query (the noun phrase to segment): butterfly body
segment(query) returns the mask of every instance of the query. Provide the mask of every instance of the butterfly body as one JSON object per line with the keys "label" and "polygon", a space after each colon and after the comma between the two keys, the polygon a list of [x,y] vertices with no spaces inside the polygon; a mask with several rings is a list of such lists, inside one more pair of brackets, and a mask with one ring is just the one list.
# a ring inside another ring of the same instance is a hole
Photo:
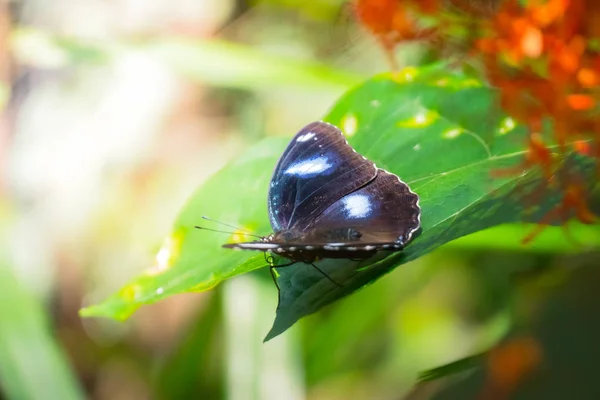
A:
{"label": "butterfly body", "polygon": [[223,247],[246,250],[255,250],[274,253],[296,262],[312,263],[317,260],[327,258],[358,259],[368,258],[379,251],[399,251],[410,241],[414,233],[420,229],[420,216],[419,197],[395,175],[377,167],[374,163],[359,154],[349,145],[341,131],[336,127],[324,122],[314,122],[303,128],[292,140],[281,157],[274,171],[269,190],[268,203],[269,219],[275,233],[256,241],[227,244]]}
{"label": "butterfly body", "polygon": [[307,234],[290,231],[281,232],[267,236],[258,241],[243,243],[226,244],[224,247],[237,249],[268,251],[297,262],[311,263],[323,258],[352,259],[368,258],[377,252],[376,247],[360,245],[354,246],[346,246],[352,239],[357,240],[362,234],[354,229],[349,228],[326,231],[312,231]]}

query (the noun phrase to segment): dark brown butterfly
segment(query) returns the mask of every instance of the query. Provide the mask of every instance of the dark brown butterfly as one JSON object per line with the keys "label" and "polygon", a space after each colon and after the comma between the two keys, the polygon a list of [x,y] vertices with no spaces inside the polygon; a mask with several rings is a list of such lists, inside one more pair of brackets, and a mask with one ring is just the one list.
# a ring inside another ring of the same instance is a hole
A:
{"label": "dark brown butterfly", "polygon": [[291,264],[298,262],[313,263],[318,259],[333,258],[365,259],[380,251],[400,251],[420,228],[420,215],[419,198],[398,176],[376,167],[374,163],[356,152],[348,143],[340,129],[326,122],[315,122],[306,126],[296,134],[282,155],[272,176],[268,197],[268,211],[273,233],[256,241],[226,244],[226,248],[263,251],[278,254],[291,260]]}

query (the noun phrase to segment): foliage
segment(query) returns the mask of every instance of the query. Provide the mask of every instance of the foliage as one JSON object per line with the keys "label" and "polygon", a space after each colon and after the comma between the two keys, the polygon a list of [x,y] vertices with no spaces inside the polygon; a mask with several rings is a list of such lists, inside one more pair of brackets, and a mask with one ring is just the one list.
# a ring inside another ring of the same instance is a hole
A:
{"label": "foliage", "polygon": [[[76,400],[84,398],[82,390],[72,373],[71,369],[49,330],[47,317],[39,301],[23,287],[3,260],[0,266],[0,300],[5,306],[0,307],[0,358],[2,362],[0,366],[0,384],[10,398],[23,399],[59,398]],[[10,303],[10,307],[5,305]]]}
{"label": "foliage", "polygon": [[[347,92],[324,119],[341,127],[356,150],[373,160],[381,167],[398,174],[421,198],[423,232],[403,252],[384,258],[379,257],[362,262],[325,260],[319,266],[343,287],[335,287],[323,276],[305,264],[279,269],[280,302],[274,326],[266,339],[278,335],[303,316],[310,314],[370,283],[400,264],[413,260],[454,239],[495,225],[526,220],[536,221],[560,200],[560,191],[545,190],[539,194],[539,187],[544,187],[544,175],[539,171],[529,170],[518,176],[491,178],[491,171],[518,165],[526,151],[523,145],[524,130],[499,111],[493,91],[468,74],[448,72],[442,65],[419,69],[409,68],[394,77],[384,75],[372,79]],[[106,316],[121,319],[128,317],[139,305],[153,302],[175,293],[206,290],[231,277],[265,266],[262,255],[232,252],[220,248],[222,237],[193,229],[203,214],[263,233],[267,233],[265,198],[271,170],[285,143],[269,139],[257,145],[199,189],[182,212],[157,259],[157,265],[103,303],[83,310],[83,316]],[[565,160],[562,170],[576,169],[589,174],[592,164],[582,156],[573,156]],[[240,239],[241,234],[229,238],[234,241]],[[536,205],[529,204],[533,197]]]}

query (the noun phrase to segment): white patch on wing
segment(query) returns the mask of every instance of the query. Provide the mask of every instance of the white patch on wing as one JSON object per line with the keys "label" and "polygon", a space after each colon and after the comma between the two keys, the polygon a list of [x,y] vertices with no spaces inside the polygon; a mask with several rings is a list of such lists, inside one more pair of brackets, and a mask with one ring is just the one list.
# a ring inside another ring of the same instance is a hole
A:
{"label": "white patch on wing", "polygon": [[319,157],[312,159],[306,160],[294,163],[284,171],[285,174],[290,175],[308,175],[317,174],[327,170],[333,166],[328,162],[328,157]]}
{"label": "white patch on wing", "polygon": [[364,195],[358,194],[355,194],[344,197],[342,200],[346,211],[350,217],[359,218],[363,218],[368,216],[372,209],[371,203],[368,197]]}
{"label": "white patch on wing", "polygon": [[309,140],[315,136],[315,133],[311,132],[309,132],[300,136],[296,139],[296,142],[304,142]]}

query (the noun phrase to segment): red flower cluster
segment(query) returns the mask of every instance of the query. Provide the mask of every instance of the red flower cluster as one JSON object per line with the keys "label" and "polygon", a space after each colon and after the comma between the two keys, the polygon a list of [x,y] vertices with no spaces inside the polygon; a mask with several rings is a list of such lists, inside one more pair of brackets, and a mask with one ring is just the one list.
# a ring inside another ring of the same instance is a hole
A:
{"label": "red flower cluster", "polygon": [[[462,39],[470,55],[481,60],[490,83],[499,89],[501,105],[508,114],[529,128],[528,153],[521,167],[504,173],[519,173],[525,168],[540,167],[546,177],[548,185],[560,188],[563,194],[562,204],[546,216],[540,223],[564,222],[573,215],[586,224],[596,221],[587,204],[587,184],[575,171],[559,171],[567,154],[575,152],[592,157],[600,162],[600,120],[596,117],[600,107],[600,1],[590,0],[355,0],[357,18],[380,41],[392,61],[394,48],[400,41],[435,38],[438,45],[452,32],[456,32],[457,24],[468,24],[469,36]],[[548,122],[553,126],[553,139],[544,139],[543,129]],[[437,22],[424,28],[419,22],[428,16]]]}

